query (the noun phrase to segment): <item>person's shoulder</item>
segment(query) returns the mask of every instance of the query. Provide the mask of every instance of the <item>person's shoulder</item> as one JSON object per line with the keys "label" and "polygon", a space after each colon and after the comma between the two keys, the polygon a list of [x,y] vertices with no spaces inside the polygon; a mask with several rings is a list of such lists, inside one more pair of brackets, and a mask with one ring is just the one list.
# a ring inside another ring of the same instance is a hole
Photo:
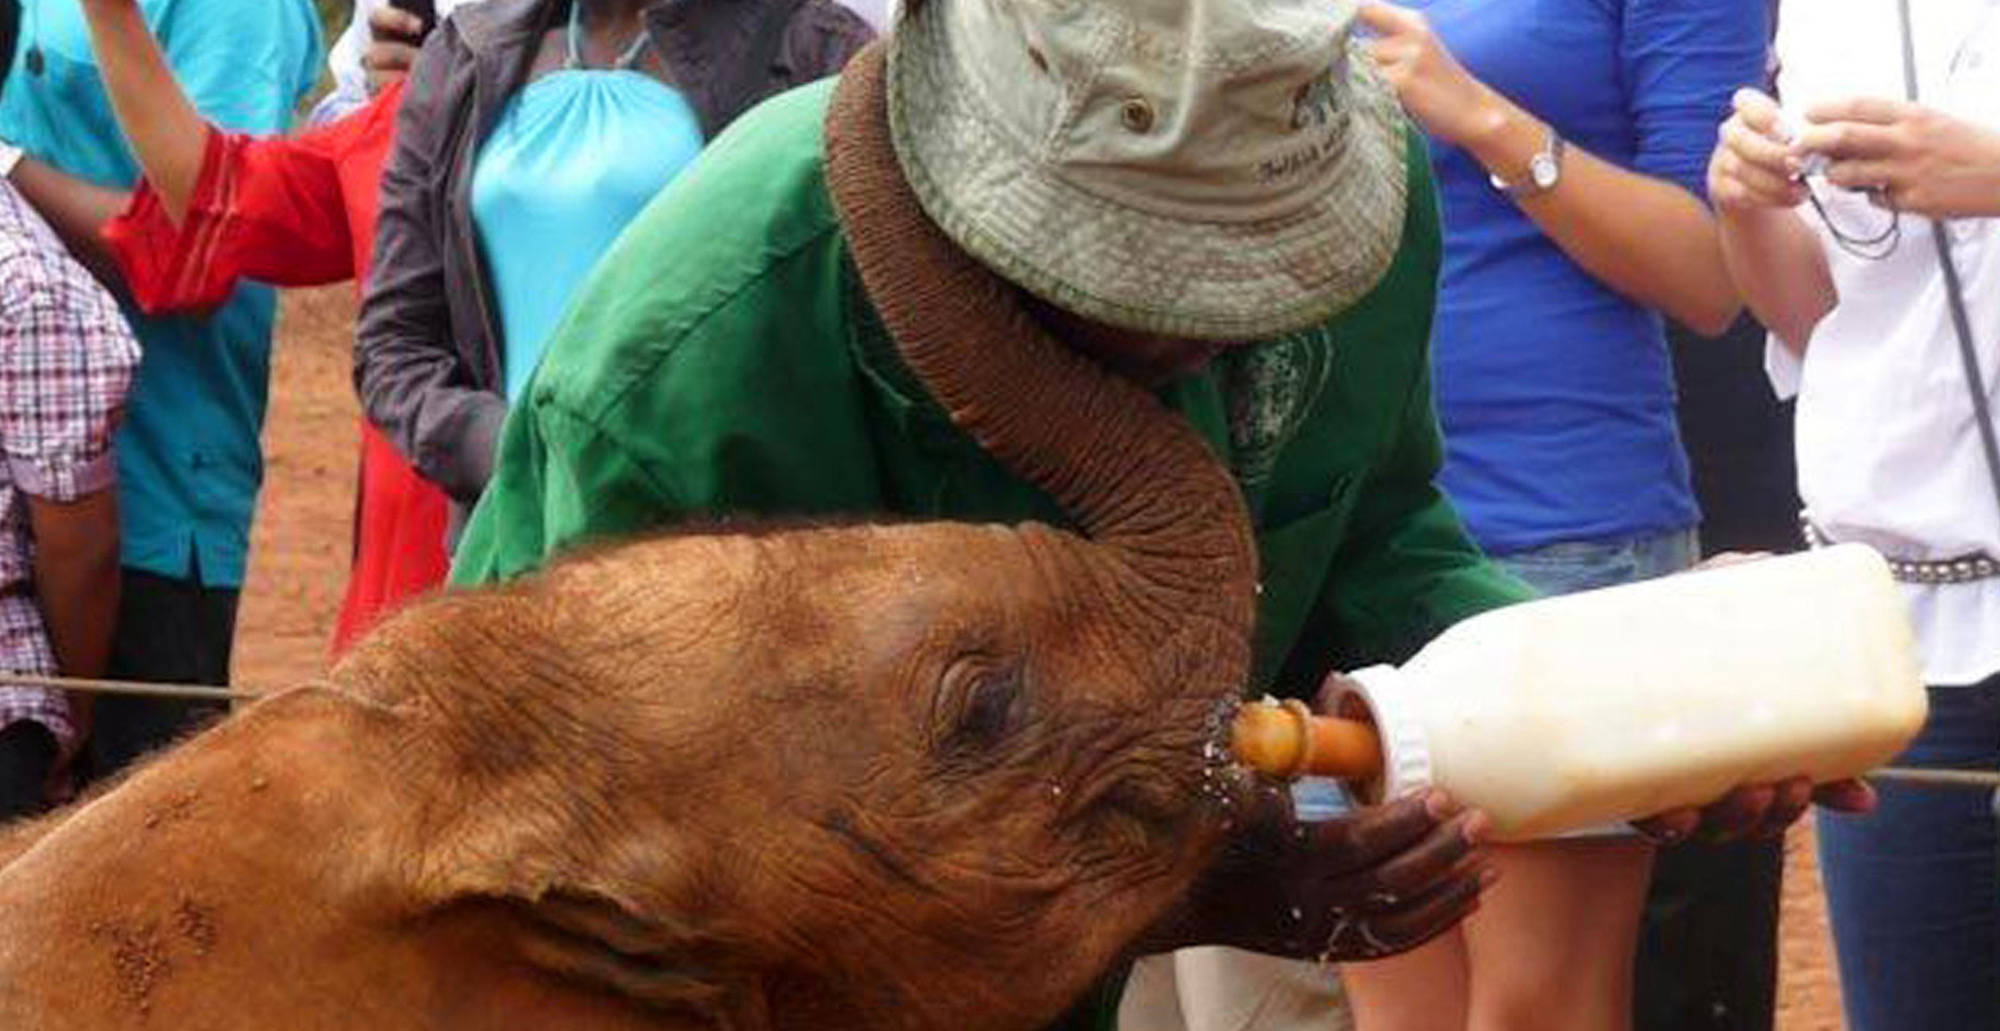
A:
{"label": "person's shoulder", "polygon": [[856,49],[878,34],[878,27],[851,4],[833,0],[798,0],[790,21],[791,32],[807,31],[819,34],[833,40],[846,42]]}
{"label": "person's shoulder", "polygon": [[96,284],[73,260],[53,232],[11,184],[0,181],[0,307],[18,319],[23,308],[51,305],[60,297],[77,292],[77,284]]}
{"label": "person's shoulder", "polygon": [[[840,305],[815,303],[840,290],[844,243],[824,177],[822,125],[832,83],[801,87],[757,106],[717,138],[688,169],[642,211],[599,264],[550,350],[533,389],[533,403],[557,405],[592,421],[622,403],[627,393],[661,374],[661,366],[692,348],[712,356],[722,346],[753,362],[747,353],[776,345],[773,341],[837,333],[840,327],[807,325]],[[762,331],[777,322],[786,322],[783,334]]]}
{"label": "person's shoulder", "polygon": [[45,371],[56,371],[78,361],[107,374],[126,374],[138,365],[140,349],[112,295],[69,254],[55,234],[9,184],[0,181],[0,320],[13,330],[12,340],[77,356],[57,359],[47,350],[36,356],[16,356]]}

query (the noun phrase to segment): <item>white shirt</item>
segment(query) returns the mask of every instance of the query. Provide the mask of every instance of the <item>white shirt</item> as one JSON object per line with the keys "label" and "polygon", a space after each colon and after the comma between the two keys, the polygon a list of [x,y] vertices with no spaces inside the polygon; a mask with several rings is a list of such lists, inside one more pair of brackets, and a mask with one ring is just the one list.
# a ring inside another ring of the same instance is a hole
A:
{"label": "white shirt", "polygon": [[[366,104],[370,100],[366,76],[361,60],[369,40],[368,17],[374,9],[383,5],[388,0],[355,0],[353,19],[329,51],[328,62],[336,87],[316,105],[309,118],[309,124],[320,125],[348,114]],[[843,4],[862,17],[879,33],[886,31],[900,5],[899,0],[842,0]],[[478,0],[434,0],[440,20],[457,8]]]}
{"label": "white shirt", "polygon": [[[1811,519],[1836,540],[1862,541],[1895,558],[1935,561],[1980,551],[2000,559],[2000,508],[1983,454],[1928,219],[1903,216],[1900,243],[1885,260],[1869,261],[1842,250],[1809,205],[1799,214],[1820,234],[1840,301],[1813,331],[1802,363],[1773,338],[1767,348],[1767,370],[1780,396],[1797,393],[1797,454],[1800,491]],[[1819,101],[1865,94],[1901,100],[1905,95],[1897,0],[1795,0],[1784,5],[1778,38],[1779,90],[1787,109],[1801,114]],[[2000,130],[2000,0],[1910,0],[1921,104]],[[1923,651],[1926,679],[1935,686],[1973,684],[2000,670],[2000,579],[1953,586],[1904,586]],[[2000,219],[1955,221],[1949,230],[1987,391],[2000,406]],[[1848,236],[1873,236],[1890,220],[1861,195],[1838,190],[1821,181],[1813,184],[1830,217]]]}

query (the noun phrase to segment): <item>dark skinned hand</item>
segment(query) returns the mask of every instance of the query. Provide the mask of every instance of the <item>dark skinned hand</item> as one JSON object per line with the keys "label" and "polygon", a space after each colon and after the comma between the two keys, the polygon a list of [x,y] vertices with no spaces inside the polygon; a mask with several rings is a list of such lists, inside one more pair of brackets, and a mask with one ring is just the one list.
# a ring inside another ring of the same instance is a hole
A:
{"label": "dark skinned hand", "polygon": [[1325,823],[1298,823],[1288,791],[1256,791],[1224,851],[1179,908],[1142,943],[1142,951],[1163,951],[1193,945],[1225,945],[1276,956],[1339,962],[1379,958],[1413,949],[1456,926],[1476,909],[1480,893],[1493,880],[1479,846],[1487,821],[1482,814],[1465,811],[1439,793],[1368,809]]}
{"label": "dark skinned hand", "polygon": [[407,76],[417,57],[424,29],[423,21],[415,15],[391,6],[383,5],[372,10],[369,17],[370,41],[362,57],[362,65],[367,75],[369,92],[372,96]]}
{"label": "dark skinned hand", "polygon": [[1718,844],[1744,840],[1768,840],[1778,838],[1815,803],[1833,811],[1860,815],[1874,810],[1877,798],[1872,788],[1860,780],[1837,781],[1815,787],[1808,778],[1800,777],[1780,782],[1740,786],[1720,800],[1706,807],[1677,810],[1633,823],[1638,830],[1655,844],[1670,845],[1691,841]]}

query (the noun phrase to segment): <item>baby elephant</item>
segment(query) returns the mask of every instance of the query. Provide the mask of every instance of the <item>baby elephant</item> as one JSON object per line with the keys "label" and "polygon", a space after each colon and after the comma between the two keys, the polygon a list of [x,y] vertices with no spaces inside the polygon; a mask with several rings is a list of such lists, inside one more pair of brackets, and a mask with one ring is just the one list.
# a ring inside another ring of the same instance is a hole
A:
{"label": "baby elephant", "polygon": [[393,620],[328,678],[258,703],[86,804],[0,841],[0,1026],[13,1031],[230,1031],[592,1029],[1035,1029],[1072,1001],[1188,887],[1223,832],[1205,746],[1247,677],[1256,560],[1241,501],[1228,475],[1179,419],[1035,328],[1010,290],[940,237],[897,176],[833,169],[844,222],[874,226],[855,260],[909,364],[970,434],[1064,505],[1081,530],[920,523],[684,534],[604,548],[512,586],[445,596]]}

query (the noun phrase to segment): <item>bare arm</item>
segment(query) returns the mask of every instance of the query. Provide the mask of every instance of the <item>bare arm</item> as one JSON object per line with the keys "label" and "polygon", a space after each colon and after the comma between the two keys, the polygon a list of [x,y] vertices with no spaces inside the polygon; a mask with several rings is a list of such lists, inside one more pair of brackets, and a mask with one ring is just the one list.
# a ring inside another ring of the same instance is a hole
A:
{"label": "bare arm", "polygon": [[35,542],[34,585],[59,668],[65,676],[99,677],[107,667],[120,590],[119,525],[116,491],[106,488],[67,504],[29,496],[30,519]]}
{"label": "bare arm", "polygon": [[134,0],[85,0],[84,5],[105,85],[121,127],[147,177],[176,223],[184,217],[199,180],[210,128],[183,91]]}
{"label": "bare arm", "polygon": [[[1700,200],[1672,182],[1620,168],[1572,146],[1566,152],[1562,180],[1555,189],[1521,199],[1521,209],[1579,266],[1619,293],[1707,334],[1719,333],[1733,321],[1741,304],[1723,265],[1714,221]],[[1455,60],[1419,13],[1373,2],[1362,7],[1361,20],[1380,35],[1372,44],[1376,62],[1413,117],[1432,133],[1462,147],[1505,182],[1524,182],[1531,159],[1547,145],[1549,130],[1543,122],[1472,77]]]}
{"label": "bare arm", "polygon": [[124,210],[131,200],[130,192],[99,186],[63,172],[32,158],[24,158],[10,175],[13,186],[55,231],[71,252],[103,283],[122,286],[123,277],[101,234],[104,225]]}
{"label": "bare arm", "polygon": [[1709,189],[1718,210],[1724,261],[1750,308],[1788,350],[1802,356],[1815,327],[1839,302],[1823,248],[1796,210],[1806,199],[1806,187],[1793,177],[1797,164],[1779,129],[1777,104],[1754,89],[1737,93],[1734,115],[1723,125],[1709,169]]}

